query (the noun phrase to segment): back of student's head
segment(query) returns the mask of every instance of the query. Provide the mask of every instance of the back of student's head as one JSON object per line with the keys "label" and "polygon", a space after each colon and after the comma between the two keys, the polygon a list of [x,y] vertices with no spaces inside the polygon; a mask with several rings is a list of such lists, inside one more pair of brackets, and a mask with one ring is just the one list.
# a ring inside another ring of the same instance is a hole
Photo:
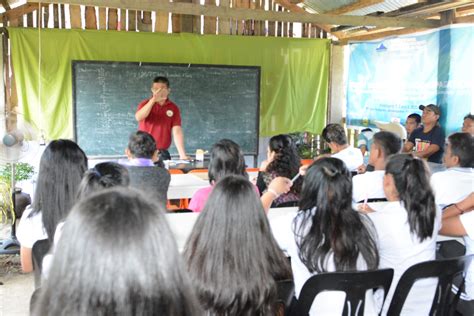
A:
{"label": "back of student's head", "polygon": [[381,131],[374,134],[373,139],[373,143],[377,145],[383,153],[385,159],[392,155],[400,152],[401,148],[401,141],[400,137],[395,134],[391,132],[385,131]]}
{"label": "back of student's head", "polygon": [[78,199],[84,198],[103,189],[109,188],[117,186],[127,187],[130,182],[128,171],[124,166],[114,162],[105,162],[94,165],[95,167],[86,171],[79,186],[78,195]]}
{"label": "back of student's head", "polygon": [[417,125],[421,124],[421,117],[420,115],[416,113],[413,113],[409,115],[408,114],[407,119],[413,119],[416,123]]}
{"label": "back of student's head", "polygon": [[458,157],[459,163],[459,167],[474,168],[474,138],[471,134],[467,133],[453,133],[448,138],[448,143],[450,146],[451,151],[451,155]]}
{"label": "back of student's head", "polygon": [[430,173],[426,164],[423,160],[408,154],[397,154],[390,157],[386,165],[385,174],[393,177],[394,184],[399,198],[408,213],[408,220],[411,233],[415,234],[421,241],[432,236],[436,211],[435,199],[429,181]]}
{"label": "back of student's head", "polygon": [[330,124],[329,124],[323,129],[322,136],[325,142],[330,143],[335,143],[340,145],[344,145],[347,144],[347,139],[344,128],[341,125],[332,123]]}
{"label": "back of student's head", "polygon": [[233,174],[247,176],[245,162],[243,154],[239,145],[233,141],[228,139],[222,139],[213,145],[211,152],[210,161],[208,169],[209,182],[216,182],[225,176]]}
{"label": "back of student's head", "polygon": [[137,131],[132,133],[129,138],[128,149],[131,155],[135,158],[142,158],[151,159],[155,153],[157,149],[156,148],[156,143],[152,136],[149,133],[141,131]]}
{"label": "back of student's head", "polygon": [[80,182],[84,173],[87,169],[87,157],[80,147],[74,142],[69,140],[61,139],[51,141],[43,153],[40,161],[40,165],[34,199],[32,207],[34,211],[33,214],[41,211],[43,224],[50,240],[54,239],[54,234],[57,224],[66,217],[75,202]]}
{"label": "back of student's head", "polygon": [[221,315],[270,315],[276,299],[276,280],[291,278],[291,272],[288,262],[273,238],[263,207],[253,186],[247,179],[242,176],[230,175],[223,178],[216,184],[208,200],[204,209],[198,218],[187,242],[184,253],[188,268],[194,285],[197,290],[199,300],[210,314]]}
{"label": "back of student's head", "polygon": [[327,261],[333,253],[335,266],[337,271],[356,270],[357,256],[362,255],[366,262],[368,269],[376,269],[378,264],[378,255],[375,240],[368,228],[373,229],[366,217],[353,210],[351,202],[352,186],[351,176],[343,161],[336,158],[327,157],[316,160],[308,169],[303,184],[299,205],[300,210],[294,222],[295,236],[299,250],[299,256],[302,261],[311,272],[327,272]]}
{"label": "back of student's head", "polygon": [[298,173],[300,165],[300,158],[297,151],[295,143],[289,135],[284,135],[282,134],[271,137],[269,144],[269,150],[275,153],[274,157],[271,163],[267,166],[266,170],[269,172],[275,172],[279,176],[283,176],[288,178],[292,178]]}
{"label": "back of student's head", "polygon": [[80,201],[73,209],[65,224],[61,238],[57,246],[49,275],[43,287],[33,315],[200,315],[197,303],[171,231],[168,226],[162,207],[146,201],[145,197],[135,191],[123,188],[111,188],[92,195]]}

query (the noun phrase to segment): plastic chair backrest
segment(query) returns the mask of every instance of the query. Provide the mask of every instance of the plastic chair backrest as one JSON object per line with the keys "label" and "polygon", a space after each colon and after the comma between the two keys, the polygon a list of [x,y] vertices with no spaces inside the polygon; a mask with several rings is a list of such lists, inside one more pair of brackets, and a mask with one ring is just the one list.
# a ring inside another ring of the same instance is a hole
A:
{"label": "plastic chair backrest", "polygon": [[168,170],[170,174],[184,174],[184,172],[180,169],[170,169]]}
{"label": "plastic chair backrest", "polygon": [[466,272],[470,264],[474,257],[473,255],[456,258],[430,261],[424,262],[414,265],[405,271],[399,281],[393,296],[387,315],[388,316],[400,315],[407,297],[413,285],[417,280],[422,279],[436,277],[438,278],[438,282],[430,313],[429,315],[448,315],[453,312],[456,307],[455,297],[451,293],[452,286],[454,277],[463,272]]}
{"label": "plastic chair backrest", "polygon": [[44,257],[48,252],[50,248],[50,243],[48,239],[37,240],[33,245],[32,250],[33,267],[34,273],[34,277],[35,289],[39,288],[41,285],[42,263]]}
{"label": "plastic chair backrest", "polygon": [[287,315],[290,309],[295,294],[295,290],[294,281],[290,279],[288,280],[283,280],[277,281],[277,286],[278,296],[277,303],[282,305],[284,308],[284,315]]}
{"label": "plastic chair backrest", "polygon": [[382,270],[347,272],[321,273],[313,276],[305,282],[299,296],[298,301],[294,310],[292,308],[292,315],[299,316],[308,315],[314,300],[319,293],[326,291],[342,291],[346,293],[344,305],[343,315],[364,315],[365,301],[366,291],[382,287],[384,290],[384,301],[386,297],[392,281],[394,269],[382,269]]}
{"label": "plastic chair backrest", "polygon": [[208,169],[192,169],[194,170],[191,170],[187,173],[208,173]]}

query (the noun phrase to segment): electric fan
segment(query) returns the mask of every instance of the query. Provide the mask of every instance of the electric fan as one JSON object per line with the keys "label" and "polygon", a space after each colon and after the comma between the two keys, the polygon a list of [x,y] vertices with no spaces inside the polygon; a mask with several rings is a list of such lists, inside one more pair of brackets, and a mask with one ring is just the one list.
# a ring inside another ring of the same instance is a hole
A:
{"label": "electric fan", "polygon": [[20,246],[16,237],[16,221],[18,216],[17,208],[23,208],[31,202],[27,194],[26,203],[25,198],[21,200],[21,205],[16,205],[18,201],[15,188],[16,182],[16,166],[19,161],[27,161],[35,156],[39,150],[40,144],[37,140],[37,133],[35,128],[23,120],[21,114],[13,112],[9,112],[4,114],[0,114],[0,165],[5,169],[6,165],[10,169],[8,173],[9,179],[3,179],[3,183],[1,183],[2,189],[5,194],[1,194],[0,202],[3,206],[2,216],[6,217],[7,221],[11,216],[11,234],[9,238],[0,241],[0,254],[18,254]]}

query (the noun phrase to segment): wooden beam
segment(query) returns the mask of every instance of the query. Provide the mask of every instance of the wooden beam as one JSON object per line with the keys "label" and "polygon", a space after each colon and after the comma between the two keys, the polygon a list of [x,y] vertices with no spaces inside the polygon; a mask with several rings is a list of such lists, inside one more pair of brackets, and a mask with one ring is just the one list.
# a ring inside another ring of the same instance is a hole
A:
{"label": "wooden beam", "polygon": [[[150,0],[109,0],[105,3],[101,0],[42,0],[41,3],[65,3],[104,7],[105,6],[115,8],[125,8],[133,10],[139,10],[152,11],[161,10],[179,14],[213,16],[243,20],[249,19],[288,22],[295,22],[321,24],[351,25],[389,27],[424,28],[434,28],[440,25],[440,21],[405,18],[374,17],[368,16],[339,16],[319,14],[284,12],[273,12],[261,10],[241,9],[218,6],[201,5],[190,3],[160,3]],[[29,0],[29,2],[37,2],[40,0]]]}
{"label": "wooden beam", "polygon": [[371,6],[377,4],[382,3],[385,1],[383,0],[360,0],[358,1],[350,4],[327,12],[325,12],[325,14],[329,14],[340,15],[351,12]]}
{"label": "wooden beam", "polygon": [[359,36],[350,37],[342,38],[339,43],[342,44],[347,44],[349,40],[350,41],[368,41],[382,38],[387,37],[399,35],[403,35],[410,34],[422,31],[425,29],[413,29],[405,28],[403,29],[391,30],[389,31],[370,34]]}
{"label": "wooden beam", "polygon": [[0,2],[3,6],[5,10],[6,11],[12,10],[11,9],[11,8],[8,2],[8,0],[0,0]]}
{"label": "wooden beam", "polygon": [[474,15],[466,15],[468,16],[464,16],[455,18],[454,23],[474,23]]}
{"label": "wooden beam", "polygon": [[26,3],[22,5],[13,9],[11,9],[5,12],[0,15],[0,19],[1,21],[4,17],[8,20],[18,19],[19,18],[26,14],[33,12],[33,11],[38,9],[38,4],[36,4]]}

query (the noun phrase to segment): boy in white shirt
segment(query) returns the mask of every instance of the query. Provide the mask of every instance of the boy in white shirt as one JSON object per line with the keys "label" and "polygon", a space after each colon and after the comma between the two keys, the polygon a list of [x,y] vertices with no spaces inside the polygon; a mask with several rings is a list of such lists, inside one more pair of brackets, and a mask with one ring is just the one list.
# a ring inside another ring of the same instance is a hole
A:
{"label": "boy in white shirt", "polygon": [[467,133],[454,133],[448,137],[447,142],[446,150],[443,157],[443,161],[448,170],[432,174],[430,182],[435,194],[436,202],[442,208],[446,206],[460,201],[474,191],[474,137]]}
{"label": "boy in white shirt", "polygon": [[363,156],[361,150],[357,148],[351,147],[347,142],[347,138],[344,129],[341,125],[337,124],[328,124],[324,129],[322,133],[322,137],[328,144],[330,148],[332,153],[332,157],[337,158],[343,161],[349,171],[356,171],[358,167],[363,164]]}
{"label": "boy in white shirt", "polygon": [[382,199],[386,199],[383,187],[383,179],[385,172],[386,161],[391,155],[399,153],[401,149],[401,139],[396,135],[387,131],[381,131],[373,135],[373,141],[369,157],[369,164],[374,166],[374,171],[356,175],[352,178],[353,188],[353,202],[364,202],[365,200]]}
{"label": "boy in white shirt", "polygon": [[[440,232],[441,234],[451,236],[464,236],[464,239],[466,247],[466,255],[474,254],[474,212],[472,211],[474,207],[474,193],[470,193],[470,195],[465,199],[445,209],[443,216],[442,226]],[[474,264],[472,261],[465,277],[465,293],[462,293],[456,310],[463,315],[474,315]],[[456,293],[458,289],[453,286],[453,289]],[[455,283],[459,284],[459,281]]]}

